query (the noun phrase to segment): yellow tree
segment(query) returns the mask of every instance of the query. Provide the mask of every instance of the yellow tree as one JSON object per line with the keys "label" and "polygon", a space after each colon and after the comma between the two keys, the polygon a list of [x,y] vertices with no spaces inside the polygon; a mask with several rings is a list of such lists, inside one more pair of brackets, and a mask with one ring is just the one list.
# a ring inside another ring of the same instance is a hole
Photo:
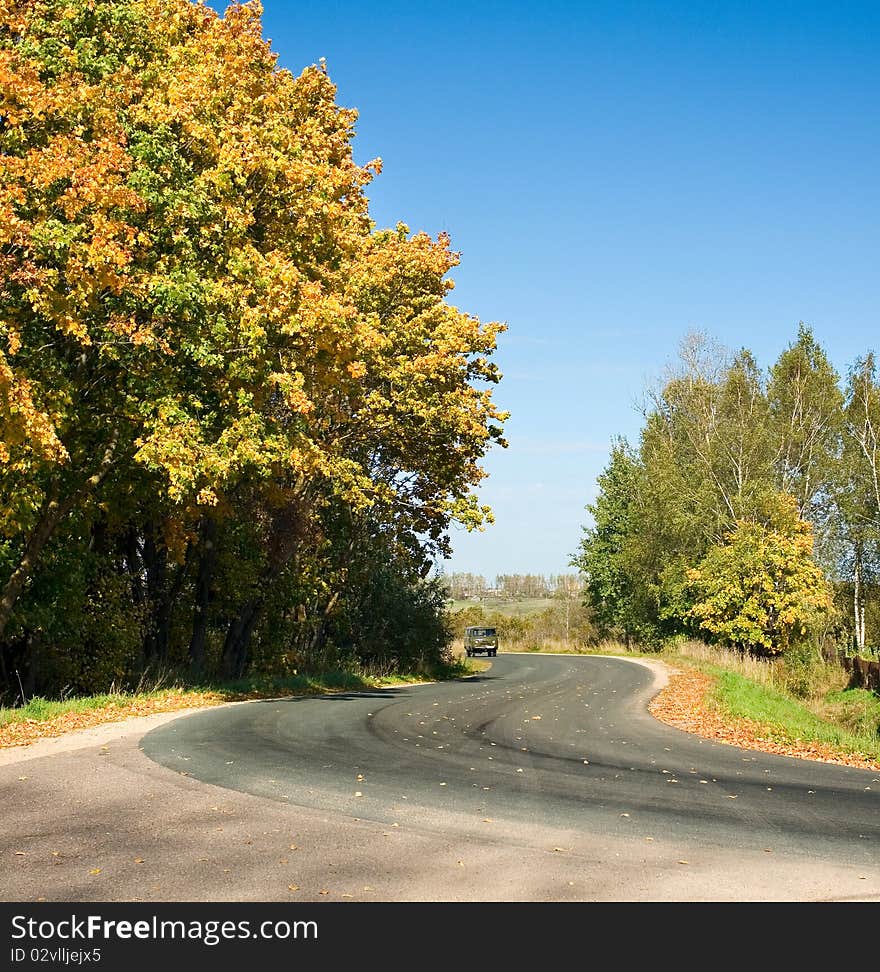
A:
{"label": "yellow tree", "polygon": [[295,76],[281,69],[262,34],[259,3],[233,4],[224,15],[186,0],[0,0],[0,441],[2,525],[10,569],[1,581],[0,637],[45,545],[70,512],[124,501],[130,510],[160,510],[162,544],[177,565],[225,519],[238,515],[245,494],[264,523],[265,567],[255,590],[245,591],[226,640],[231,667],[240,668],[248,639],[261,614],[263,591],[290,562],[316,505],[333,499],[359,509],[377,504],[438,544],[452,518],[477,527],[490,516],[472,497],[482,474],[478,460],[501,435],[501,420],[487,387],[499,379],[490,357],[500,326],[486,325],[446,304],[447,274],[457,261],[447,241],[405,231],[374,233],[363,190],[380,163],[358,166],[351,155],[356,112],[339,107],[323,64]]}
{"label": "yellow tree", "polygon": [[697,568],[687,572],[695,599],[690,615],[700,627],[725,643],[768,654],[782,654],[790,645],[807,637],[818,619],[832,609],[831,587],[813,558],[813,534],[811,524],[799,518],[796,499],[786,494],[779,494],[772,526],[752,520],[739,520],[723,544],[712,546]]}

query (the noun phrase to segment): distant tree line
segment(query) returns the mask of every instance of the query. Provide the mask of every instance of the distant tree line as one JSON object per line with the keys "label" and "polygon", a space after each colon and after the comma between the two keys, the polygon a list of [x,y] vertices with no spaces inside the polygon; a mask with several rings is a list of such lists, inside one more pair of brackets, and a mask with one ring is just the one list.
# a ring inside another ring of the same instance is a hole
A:
{"label": "distant tree line", "polygon": [[468,572],[453,572],[447,575],[440,575],[439,580],[448,597],[457,600],[490,596],[497,596],[505,598],[545,598],[581,591],[584,582],[577,573],[543,575],[535,574],[505,574],[497,575],[490,581],[485,576]]}
{"label": "distant tree line", "polygon": [[599,638],[590,608],[584,604],[582,598],[575,596],[565,599],[551,600],[548,606],[540,610],[524,612],[519,614],[502,611],[478,602],[453,612],[449,618],[454,638],[461,644],[465,628],[472,625],[485,625],[495,627],[500,640],[500,650],[578,650],[597,643]]}
{"label": "distant tree line", "polygon": [[638,443],[617,440],[599,481],[599,497],[586,507],[591,516],[573,562],[585,580],[586,599],[598,625],[627,639],[656,644],[673,635],[691,635],[763,654],[780,654],[822,639],[861,650],[878,637],[880,554],[880,381],[873,351],[856,359],[841,379],[809,327],[801,323],[796,338],[765,373],[747,348],[733,354],[697,333],[682,343],[677,362],[648,398]]}
{"label": "distant tree line", "polygon": [[477,528],[492,517],[474,496],[486,450],[501,444],[503,419],[490,394],[500,375],[491,359],[502,324],[484,323],[447,302],[458,257],[446,236],[375,228],[364,190],[381,162],[358,165],[351,154],[356,113],[335,104],[336,89],[321,64],[294,75],[280,68],[262,33],[260,4],[232,4],[224,16],[191,0],[33,0],[0,4],[0,697],[103,690],[166,666],[201,676],[272,672],[337,663],[413,667],[444,658],[449,639],[441,586],[428,578],[432,562],[450,553],[449,525]]}

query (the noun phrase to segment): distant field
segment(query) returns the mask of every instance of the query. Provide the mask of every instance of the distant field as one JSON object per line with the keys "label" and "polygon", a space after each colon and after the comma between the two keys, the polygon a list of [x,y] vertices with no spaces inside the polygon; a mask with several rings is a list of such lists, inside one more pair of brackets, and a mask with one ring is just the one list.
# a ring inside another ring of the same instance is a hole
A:
{"label": "distant field", "polygon": [[483,599],[455,600],[450,603],[449,609],[452,614],[468,608],[481,607],[486,613],[497,612],[509,617],[516,616],[520,617],[539,613],[552,606],[554,602],[552,598],[527,598],[514,600],[494,598],[485,598]]}

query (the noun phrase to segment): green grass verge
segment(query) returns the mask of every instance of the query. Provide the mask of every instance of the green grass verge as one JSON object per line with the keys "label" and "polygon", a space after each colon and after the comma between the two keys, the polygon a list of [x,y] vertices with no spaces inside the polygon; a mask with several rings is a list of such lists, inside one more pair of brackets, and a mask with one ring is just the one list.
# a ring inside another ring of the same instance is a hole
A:
{"label": "green grass verge", "polygon": [[0,706],[0,726],[16,722],[45,721],[70,713],[82,713],[113,706],[123,708],[135,700],[159,700],[176,693],[174,689],[140,693],[122,693],[100,694],[63,700],[50,700],[40,697],[34,697],[24,706],[12,708]]}
{"label": "green grass verge", "polygon": [[0,726],[29,722],[46,722],[67,715],[85,715],[92,711],[114,707],[120,709],[120,716],[144,703],[171,700],[179,701],[181,708],[189,699],[194,704],[218,703],[228,701],[295,695],[316,695],[344,691],[363,691],[421,682],[459,678],[473,673],[475,669],[463,661],[455,660],[450,663],[436,666],[425,672],[376,676],[343,670],[283,677],[256,676],[230,681],[212,681],[196,684],[179,683],[169,687],[145,692],[113,692],[60,700],[50,700],[40,697],[31,698],[26,705],[18,707],[0,707]]}
{"label": "green grass verge", "polygon": [[801,700],[781,689],[761,684],[739,673],[719,666],[704,663],[698,666],[717,679],[709,700],[723,714],[730,717],[747,719],[766,727],[771,738],[782,744],[800,742],[826,744],[844,753],[880,760],[880,697],[862,689],[839,690],[815,699]]}

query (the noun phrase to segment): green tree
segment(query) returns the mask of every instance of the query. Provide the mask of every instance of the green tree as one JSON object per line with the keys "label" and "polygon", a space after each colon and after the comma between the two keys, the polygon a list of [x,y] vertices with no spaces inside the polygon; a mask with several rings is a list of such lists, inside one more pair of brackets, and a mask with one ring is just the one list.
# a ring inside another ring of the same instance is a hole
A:
{"label": "green tree", "polygon": [[637,538],[638,491],[642,482],[642,471],[637,454],[623,438],[613,442],[609,463],[597,479],[599,490],[596,500],[586,507],[593,520],[593,525],[584,528],[579,550],[570,562],[583,574],[585,602],[591,609],[595,621],[605,629],[621,631],[627,642],[646,628],[647,614],[645,602],[647,591],[644,581],[634,570],[632,545]]}
{"label": "green tree", "polygon": [[[697,590],[689,574],[708,557],[717,557],[743,523],[775,534],[780,516],[779,493],[790,487],[803,518],[821,520],[823,541],[830,540],[832,499],[840,468],[841,394],[834,371],[809,330],[804,325],[766,378],[747,348],[732,355],[702,334],[691,334],[682,342],[676,362],[650,396],[638,445],[623,466],[617,453],[599,480],[599,498],[591,508],[596,525],[587,530],[577,562],[588,576],[589,595],[600,622],[638,631],[642,639],[656,640],[672,634],[708,632],[699,615]],[[626,625],[619,625],[625,605]]]}
{"label": "green tree", "polygon": [[878,554],[880,550],[880,384],[877,377],[875,355],[870,352],[855,361],[849,371],[845,396],[842,450],[834,481],[834,505],[836,546],[841,573],[850,578],[852,587],[853,640],[857,649],[864,649],[867,642],[866,616],[868,591],[876,582],[880,565]]}
{"label": "green tree", "polygon": [[840,378],[813,335],[812,329],[800,323],[796,341],[784,350],[770,372],[768,391],[770,429],[775,445],[776,482],[780,490],[795,497],[802,517],[815,522],[825,516],[829,507],[828,499],[840,460],[844,397],[839,385]]}

